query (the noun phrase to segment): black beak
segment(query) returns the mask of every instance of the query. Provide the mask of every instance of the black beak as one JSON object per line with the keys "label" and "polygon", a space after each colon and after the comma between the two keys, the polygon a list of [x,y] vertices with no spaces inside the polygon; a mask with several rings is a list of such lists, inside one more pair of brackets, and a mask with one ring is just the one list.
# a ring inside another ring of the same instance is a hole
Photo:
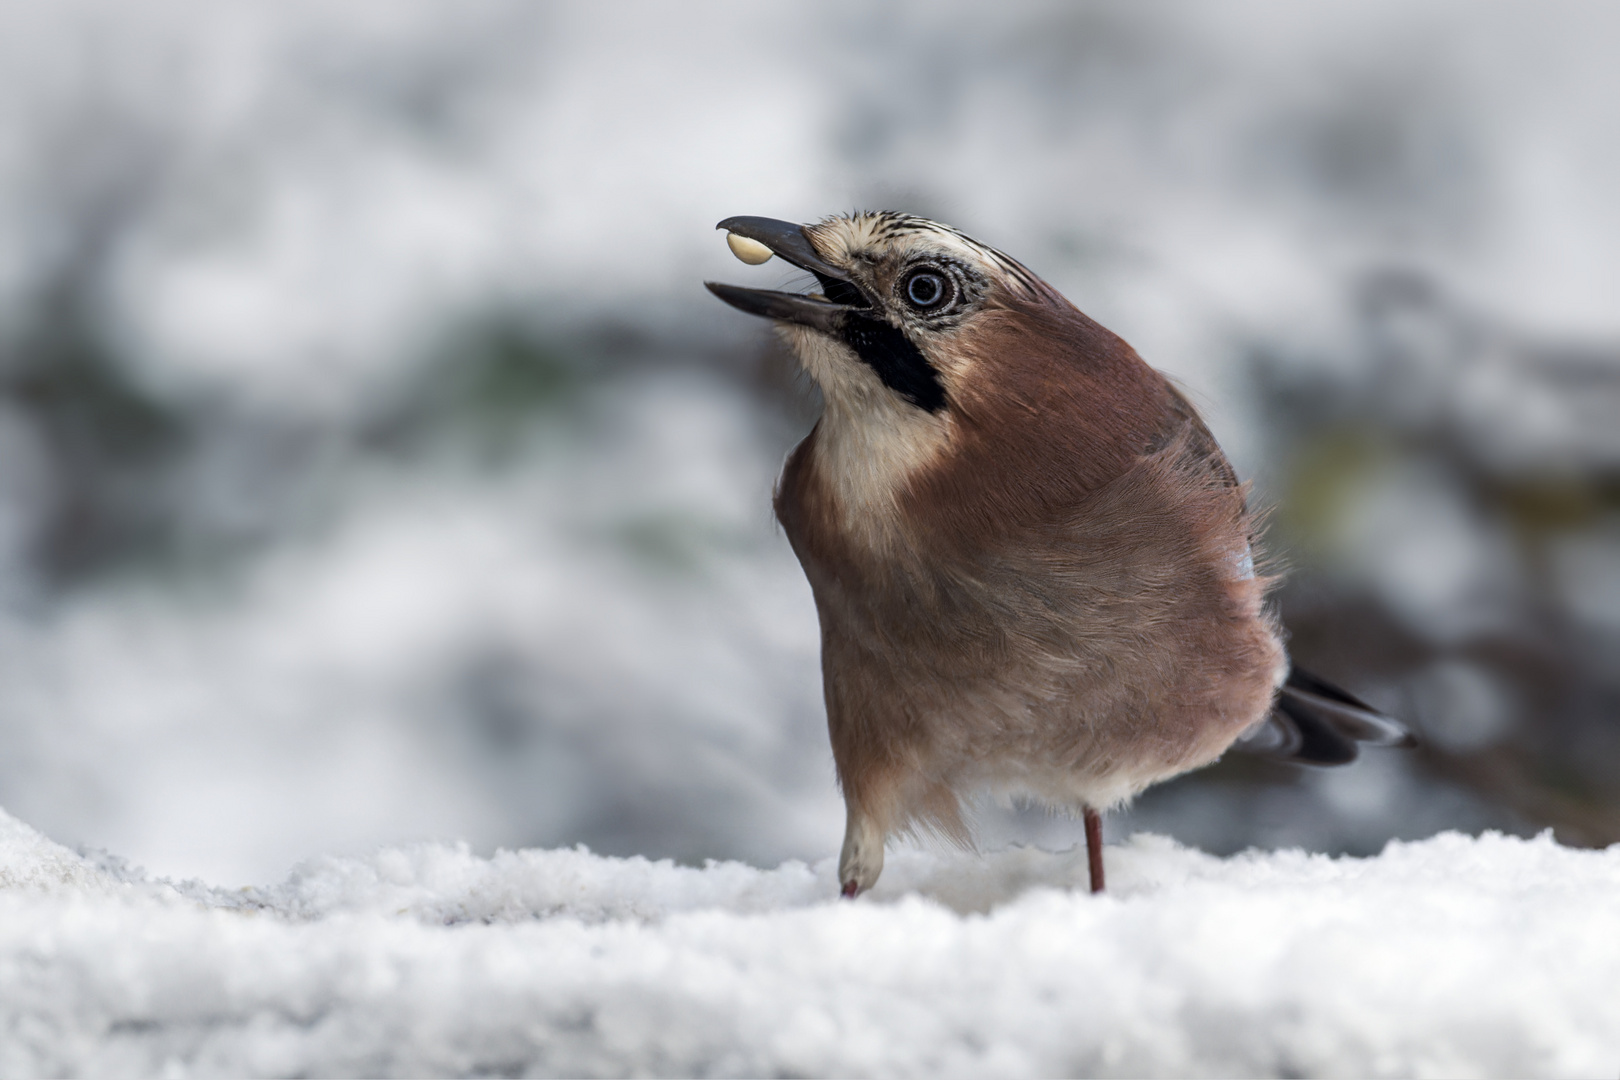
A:
{"label": "black beak", "polygon": [[842,300],[853,300],[857,303],[843,303],[822,297],[706,282],[706,287],[721,300],[747,313],[808,326],[829,333],[837,333],[843,326],[847,313],[869,307],[846,273],[826,262],[818,255],[801,226],[789,222],[762,217],[740,216],[722,220],[716,228],[759,242],[785,261],[815,275],[825,292]]}

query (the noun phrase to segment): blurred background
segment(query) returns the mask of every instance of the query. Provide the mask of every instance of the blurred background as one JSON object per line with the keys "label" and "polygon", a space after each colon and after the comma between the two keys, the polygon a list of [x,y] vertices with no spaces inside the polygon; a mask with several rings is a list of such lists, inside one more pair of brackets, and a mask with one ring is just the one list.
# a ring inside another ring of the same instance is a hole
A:
{"label": "blurred background", "polygon": [[[1271,548],[1292,570],[1279,599],[1298,659],[1421,729],[1420,753],[1370,752],[1353,768],[1312,772],[1235,759],[1149,792],[1110,832],[1154,829],[1222,853],[1254,845],[1360,852],[1443,829],[1553,830],[1572,845],[1620,841],[1620,64],[1620,8],[1593,4],[863,4],[203,3],[0,3],[0,806],[61,841],[113,850],[157,873],[231,884],[276,880],[299,858],[425,838],[763,862],[833,854],[843,827],[821,712],[815,616],[807,587],[768,510],[775,471],[818,407],[762,324],[720,306],[700,282],[799,283],[779,262],[754,271],[731,260],[713,222],[736,213],[809,220],[847,208],[893,208],[937,216],[1018,257],[1186,386],[1271,515]],[[1073,843],[1074,825],[1037,812],[985,808],[985,842]]]}

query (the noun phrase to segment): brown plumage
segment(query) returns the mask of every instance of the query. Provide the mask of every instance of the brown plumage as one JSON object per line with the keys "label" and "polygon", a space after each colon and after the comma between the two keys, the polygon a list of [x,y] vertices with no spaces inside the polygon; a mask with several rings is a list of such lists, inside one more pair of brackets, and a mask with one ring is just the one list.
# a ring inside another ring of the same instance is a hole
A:
{"label": "brown plumage", "polygon": [[[802,296],[710,284],[718,296],[743,310],[772,317],[825,396],[825,415],[787,461],[776,495],[775,510],[811,584],[821,623],[825,693],[833,752],[849,815],[839,874],[847,896],[871,886],[881,871],[886,838],[921,825],[966,840],[961,800],[983,788],[1096,815],[1159,780],[1211,762],[1249,731],[1274,755],[1301,756],[1303,728],[1332,744],[1332,710],[1303,708],[1265,725],[1289,671],[1277,624],[1264,605],[1267,581],[1253,573],[1254,522],[1231,467],[1191,405],[1120,338],[1093,322],[1021,265],[941,224],[886,212],[837,217],[807,227],[749,217],[720,224],[818,276],[823,294]],[[1362,725],[1347,737],[1395,742],[1405,733],[1342,692],[1320,683],[1317,696]]]}

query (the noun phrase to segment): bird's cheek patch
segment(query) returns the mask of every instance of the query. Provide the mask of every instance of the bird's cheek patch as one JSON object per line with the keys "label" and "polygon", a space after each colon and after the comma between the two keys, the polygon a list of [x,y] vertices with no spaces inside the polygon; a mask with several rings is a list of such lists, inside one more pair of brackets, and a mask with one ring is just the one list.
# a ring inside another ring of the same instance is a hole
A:
{"label": "bird's cheek patch", "polygon": [[847,323],[842,337],[862,361],[876,372],[883,384],[919,408],[931,413],[942,411],[946,404],[945,390],[938,373],[925,356],[905,334],[887,323],[875,319],[852,317]]}

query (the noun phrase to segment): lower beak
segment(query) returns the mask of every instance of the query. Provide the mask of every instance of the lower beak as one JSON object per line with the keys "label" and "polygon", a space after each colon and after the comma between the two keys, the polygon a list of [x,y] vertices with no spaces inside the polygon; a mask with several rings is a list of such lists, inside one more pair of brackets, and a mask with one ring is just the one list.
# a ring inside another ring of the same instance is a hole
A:
{"label": "lower beak", "polygon": [[836,333],[843,327],[846,314],[851,308],[817,297],[777,291],[754,289],[712,282],[704,282],[709,291],[726,303],[747,313],[808,326],[829,333]]}
{"label": "lower beak", "polygon": [[[706,281],[705,286],[721,300],[744,312],[806,326],[829,333],[835,333],[843,327],[847,314],[865,307],[839,303],[817,296],[749,288]],[[740,216],[725,219],[716,227],[763,244],[784,261],[814,274],[824,289],[829,291],[842,282],[841,293],[855,292],[845,272],[823,260],[813,247],[801,226],[789,222],[760,217]]]}

